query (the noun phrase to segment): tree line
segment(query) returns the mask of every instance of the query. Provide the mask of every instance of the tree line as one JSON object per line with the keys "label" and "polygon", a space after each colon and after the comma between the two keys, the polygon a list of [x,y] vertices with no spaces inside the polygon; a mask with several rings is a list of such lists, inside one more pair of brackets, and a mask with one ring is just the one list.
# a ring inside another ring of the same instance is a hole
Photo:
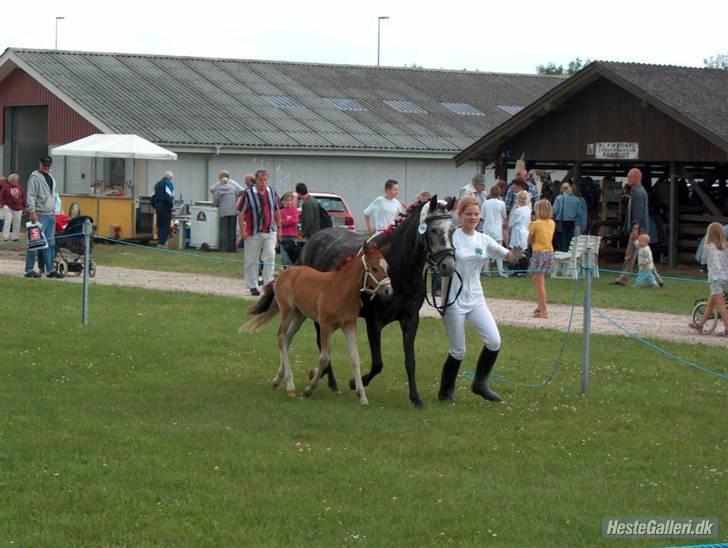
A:
{"label": "tree line", "polygon": [[[547,63],[536,67],[537,74],[544,75],[560,75],[571,76],[588,65],[592,61],[589,59],[582,59],[577,57],[566,65],[558,65],[552,62]],[[703,60],[705,68],[710,68],[728,70],[728,53],[721,53],[706,58]]]}

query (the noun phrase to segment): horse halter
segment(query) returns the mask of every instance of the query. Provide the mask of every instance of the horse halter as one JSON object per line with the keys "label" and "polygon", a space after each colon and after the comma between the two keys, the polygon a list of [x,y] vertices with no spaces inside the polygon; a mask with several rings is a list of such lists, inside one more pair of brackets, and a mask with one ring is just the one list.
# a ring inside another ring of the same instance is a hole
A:
{"label": "horse halter", "polygon": [[[429,268],[424,270],[425,285],[427,288],[427,274],[428,270],[437,268],[439,264],[444,258],[449,257],[455,258],[455,250],[453,246],[445,248],[436,252],[432,252],[432,245],[430,240],[428,231],[426,229],[422,235],[426,253],[426,258]],[[432,292],[432,301],[425,290],[425,298],[429,305],[436,309],[439,314],[443,316],[449,306],[453,304],[458,299],[463,287],[461,274],[456,269],[454,273],[460,280],[460,287],[452,301],[448,301],[450,283],[448,286],[448,291],[440,305],[437,304],[434,289]],[[430,221],[444,219],[453,219],[449,212],[430,216],[425,216],[422,222],[427,225]]]}
{"label": "horse halter", "polygon": [[[371,272],[368,267],[364,255],[361,256],[364,272],[362,287],[359,292],[370,295],[370,300],[373,300],[378,294],[382,287],[388,285],[391,287],[391,281],[388,275],[378,281],[375,276]],[[373,288],[367,287],[367,282],[370,277],[374,284]]]}
{"label": "horse halter", "polygon": [[[449,257],[455,258],[455,250],[452,246],[433,252],[432,245],[428,231],[425,231],[422,235],[426,253],[426,260],[431,267],[436,267],[444,258]],[[452,219],[451,214],[439,214],[425,217],[424,224],[428,225],[432,221],[444,219]]]}

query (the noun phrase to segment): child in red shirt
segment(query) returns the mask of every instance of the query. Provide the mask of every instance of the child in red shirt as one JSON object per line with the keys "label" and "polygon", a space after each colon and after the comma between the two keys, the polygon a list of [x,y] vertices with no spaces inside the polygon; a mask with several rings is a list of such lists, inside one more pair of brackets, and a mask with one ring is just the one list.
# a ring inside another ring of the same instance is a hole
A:
{"label": "child in red shirt", "polygon": [[300,211],[294,206],[294,196],[292,192],[286,192],[281,199],[283,206],[280,211],[282,228],[280,245],[281,259],[283,267],[291,266],[293,262],[287,251],[287,247],[295,246],[298,235],[298,226]]}

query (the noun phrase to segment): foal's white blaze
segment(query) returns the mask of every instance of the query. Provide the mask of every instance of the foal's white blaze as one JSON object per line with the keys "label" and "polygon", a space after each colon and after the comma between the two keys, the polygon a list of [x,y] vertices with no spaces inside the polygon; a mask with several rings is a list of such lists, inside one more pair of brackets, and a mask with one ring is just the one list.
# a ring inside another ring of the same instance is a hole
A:
{"label": "foal's white blaze", "polygon": [[379,265],[386,274],[388,271],[388,265],[387,261],[383,258],[381,258],[379,262]]}

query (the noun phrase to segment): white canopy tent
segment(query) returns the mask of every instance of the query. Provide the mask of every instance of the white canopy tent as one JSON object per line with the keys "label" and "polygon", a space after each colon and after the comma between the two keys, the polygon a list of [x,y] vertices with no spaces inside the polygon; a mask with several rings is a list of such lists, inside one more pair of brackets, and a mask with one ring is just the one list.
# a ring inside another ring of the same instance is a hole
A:
{"label": "white canopy tent", "polygon": [[[125,185],[134,196],[148,194],[146,171],[147,160],[177,161],[177,154],[161,147],[137,135],[131,134],[96,134],[53,148],[51,152],[51,156],[79,157],[94,158],[91,170],[93,177],[89,180],[99,182],[98,173],[104,174],[103,164],[97,163],[107,158],[128,160],[132,163],[127,169],[125,180]],[[138,163],[141,170],[137,170]]]}
{"label": "white canopy tent", "polygon": [[131,134],[95,134],[76,141],[56,147],[51,151],[54,156],[103,157],[114,158],[123,158],[153,160],[177,160],[177,154],[161,147],[141,137]]}

